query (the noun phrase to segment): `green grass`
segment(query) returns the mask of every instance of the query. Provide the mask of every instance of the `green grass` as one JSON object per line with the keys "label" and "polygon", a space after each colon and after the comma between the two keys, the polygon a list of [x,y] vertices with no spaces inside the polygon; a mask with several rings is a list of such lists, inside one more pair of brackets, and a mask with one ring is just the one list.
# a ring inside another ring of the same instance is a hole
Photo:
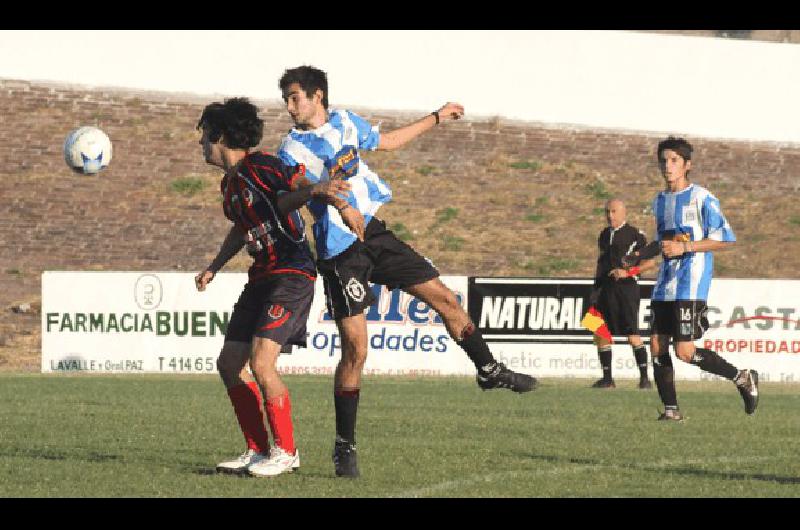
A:
{"label": "green grass", "polygon": [[172,191],[184,196],[190,197],[203,190],[208,184],[201,178],[193,176],[188,176],[186,177],[179,177],[170,182],[170,188]]}
{"label": "green grass", "polygon": [[437,218],[436,220],[436,224],[444,223],[456,218],[459,212],[458,208],[448,207],[436,211]]}
{"label": "green grass", "polygon": [[538,265],[537,271],[539,275],[546,276],[561,272],[567,271],[577,267],[581,264],[578,260],[566,258],[548,257],[544,262]]}
{"label": "green grass", "polygon": [[789,217],[789,223],[795,225],[800,225],[800,216],[796,215]]}
{"label": "green grass", "polygon": [[335,479],[330,458],[333,439],[332,383],[329,376],[285,376],[292,394],[293,414],[302,466],[298,473],[269,480],[216,475],[214,464],[241,451],[244,444],[222,385],[215,376],[16,375],[2,374],[0,386],[0,497],[616,497],[800,497],[800,466],[796,449],[800,434],[800,387],[795,384],[763,383],[761,406],[754,417],[745,416],[738,393],[726,382],[678,382],[678,394],[687,421],[679,424],[655,422],[659,401],[655,391],[638,391],[633,380],[618,380],[618,389],[600,391],[588,388],[589,379],[545,379],[540,390],[522,396],[505,391],[481,392],[470,378],[392,378],[368,376],[363,381],[358,422],[361,480]]}
{"label": "green grass", "polygon": [[542,163],[534,160],[535,161],[523,161],[513,162],[509,164],[509,167],[516,169],[526,169],[534,171],[538,171],[542,167]]}
{"label": "green grass", "polygon": [[402,241],[407,241],[415,239],[413,233],[402,223],[397,222],[390,226],[390,230]]}
{"label": "green grass", "polygon": [[442,239],[442,244],[440,248],[447,251],[459,251],[465,241],[463,238],[456,236],[444,235]]}
{"label": "green grass", "polygon": [[591,194],[593,198],[600,200],[606,200],[611,198],[611,193],[606,187],[604,183],[600,181],[595,181],[587,186],[587,191]]}
{"label": "green grass", "polygon": [[416,170],[417,173],[424,176],[428,176],[433,173],[433,171],[436,169],[432,166],[425,165],[418,168]]}
{"label": "green grass", "polygon": [[544,215],[543,214],[535,213],[530,213],[525,216],[525,220],[534,223],[536,223],[544,219]]}

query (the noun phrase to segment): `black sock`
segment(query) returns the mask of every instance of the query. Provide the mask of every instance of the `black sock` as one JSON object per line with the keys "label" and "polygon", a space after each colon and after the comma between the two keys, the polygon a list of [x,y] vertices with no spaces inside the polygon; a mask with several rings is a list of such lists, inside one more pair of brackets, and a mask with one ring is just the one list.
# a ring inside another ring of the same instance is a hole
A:
{"label": "black sock", "polygon": [[668,353],[653,358],[654,377],[660,398],[666,408],[678,409],[678,405],[674,381],[674,370],[671,359],[670,354]]}
{"label": "black sock", "polygon": [[643,344],[633,348],[634,357],[640,372],[640,378],[644,380],[644,379],[648,379],[647,367],[648,359],[648,354],[645,346]]}
{"label": "black sock", "polygon": [[598,355],[602,369],[603,375],[603,380],[610,381],[612,378],[612,368],[611,364],[612,358],[612,350],[611,345],[607,347],[602,347],[598,348]]}
{"label": "black sock", "polygon": [[496,361],[477,327],[470,323],[463,331],[461,340],[456,340],[456,344],[463,349],[479,371],[483,372],[487,372],[494,368]]}
{"label": "black sock", "polygon": [[336,431],[337,439],[343,439],[355,445],[355,426],[359,399],[360,389],[351,389],[347,390],[334,390],[334,396]]}
{"label": "black sock", "polygon": [[703,348],[696,348],[696,351],[692,358],[691,363],[697,366],[703,370],[710,373],[721,376],[732,381],[738,374],[739,370],[721,357],[715,352],[711,350]]}

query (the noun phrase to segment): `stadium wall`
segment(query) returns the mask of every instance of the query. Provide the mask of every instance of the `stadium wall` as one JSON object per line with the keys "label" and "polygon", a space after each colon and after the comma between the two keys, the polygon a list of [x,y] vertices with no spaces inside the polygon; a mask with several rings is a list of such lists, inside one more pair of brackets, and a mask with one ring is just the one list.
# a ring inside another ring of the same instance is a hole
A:
{"label": "stadium wall", "polygon": [[[193,126],[208,98],[156,92],[89,88],[3,79],[0,84],[0,306],[5,316],[0,323],[0,367],[12,365],[23,351],[22,369],[39,369],[41,277],[44,270],[110,270],[168,271],[195,270],[210,260],[228,227],[218,208],[217,175],[202,162]],[[536,122],[473,118],[445,126],[395,153],[366,153],[369,164],[394,185],[397,197],[383,212],[393,227],[400,223],[421,232],[412,243],[448,274],[589,276],[592,272],[595,255],[593,242],[604,221],[591,211],[602,205],[601,187],[620,190],[637,201],[636,222],[645,228],[649,216],[637,203],[647,203],[659,184],[653,162],[659,134],[570,126],[558,127]],[[796,227],[800,220],[792,198],[800,188],[800,148],[790,144],[691,138],[696,148],[695,173],[710,181],[728,211],[742,243],[742,254],[719,256],[718,274],[743,277],[795,277],[797,272],[789,256],[799,255]],[[65,134],[72,128],[89,124],[102,127],[114,141],[115,155],[110,168],[94,179],[75,175],[65,167],[61,150]],[[273,151],[290,124],[281,105],[257,100],[266,121],[265,147]],[[420,114],[353,108],[387,130],[415,118]],[[542,199],[550,199],[542,222],[527,209]],[[459,210],[459,217],[447,225],[439,212]],[[227,270],[244,271],[247,260],[234,261]],[[180,191],[199,183],[201,189],[195,194]]]}
{"label": "stadium wall", "polygon": [[[17,298],[23,291],[38,290],[38,274],[45,270],[194,270],[212,256],[228,225],[216,207],[218,174],[203,163],[194,126],[207,99],[177,97],[171,94],[84,90],[0,79],[0,113],[5,117],[0,132],[0,176],[3,194],[0,239],[4,249],[0,263],[2,270],[31,271],[23,278],[3,278],[5,302]],[[426,168],[443,184],[455,182],[473,198],[463,206],[429,191],[416,196],[404,214],[407,218],[427,216],[426,211],[452,205],[473,213],[485,208],[479,196],[504,190],[505,183],[487,180],[488,167],[499,158],[557,164],[566,162],[588,168],[587,181],[599,173],[614,175],[628,186],[643,186],[646,202],[658,185],[654,161],[659,135],[578,128],[550,128],[541,124],[500,120],[469,120],[450,124],[395,153],[366,153],[369,165],[400,188],[398,200],[406,193],[394,175],[411,172],[421,182]],[[694,171],[721,185],[740,185],[744,191],[769,189],[781,195],[800,191],[800,147],[756,142],[734,142],[697,139]],[[77,176],[65,166],[61,147],[68,130],[86,124],[99,125],[115,143],[112,165],[97,177]],[[466,260],[450,263],[448,273],[469,274],[478,269],[495,270],[499,275],[513,272],[504,264],[496,262],[496,249],[484,246]],[[282,107],[261,103],[266,131],[263,147],[273,151],[291,124]],[[418,115],[356,109],[369,119],[390,130]],[[187,197],[174,189],[186,177],[207,178],[206,194]],[[510,192],[519,191],[518,181],[509,179]],[[548,183],[531,180],[529,187],[547,187]],[[486,185],[494,188],[491,192],[481,191]]]}

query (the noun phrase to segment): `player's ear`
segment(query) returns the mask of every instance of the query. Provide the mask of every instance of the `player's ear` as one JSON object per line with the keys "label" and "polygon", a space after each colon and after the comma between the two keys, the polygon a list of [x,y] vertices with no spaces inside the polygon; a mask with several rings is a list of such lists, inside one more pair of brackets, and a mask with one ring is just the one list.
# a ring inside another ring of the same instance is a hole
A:
{"label": "player's ear", "polygon": [[687,173],[690,169],[691,171],[691,160],[687,160],[685,163],[685,166]]}
{"label": "player's ear", "polygon": [[320,105],[324,97],[324,94],[322,90],[322,89],[317,88],[319,89],[316,89],[313,95],[313,100],[315,104],[319,103]]}

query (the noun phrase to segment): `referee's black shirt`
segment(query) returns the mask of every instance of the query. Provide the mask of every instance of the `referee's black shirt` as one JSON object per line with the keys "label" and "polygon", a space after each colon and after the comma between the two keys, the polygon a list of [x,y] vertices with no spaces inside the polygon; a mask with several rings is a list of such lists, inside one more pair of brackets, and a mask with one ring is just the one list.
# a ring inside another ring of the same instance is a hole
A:
{"label": "referee's black shirt", "polygon": [[597,262],[595,278],[595,286],[619,283],[632,283],[637,280],[632,277],[622,279],[617,282],[608,275],[612,269],[623,268],[622,258],[626,255],[642,248],[648,243],[642,231],[624,222],[619,228],[613,229],[609,226],[602,230],[598,238],[598,245],[600,252]]}

